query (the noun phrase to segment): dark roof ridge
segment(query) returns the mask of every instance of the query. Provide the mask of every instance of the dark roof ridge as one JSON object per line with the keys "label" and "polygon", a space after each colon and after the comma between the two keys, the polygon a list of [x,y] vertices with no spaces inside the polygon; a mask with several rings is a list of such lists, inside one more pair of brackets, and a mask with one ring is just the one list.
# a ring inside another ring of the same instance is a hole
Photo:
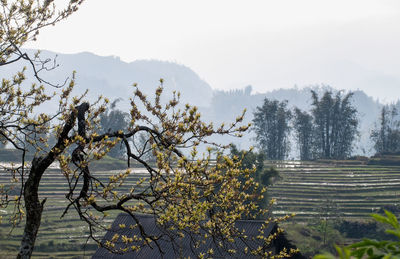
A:
{"label": "dark roof ridge", "polygon": [[[240,219],[235,221],[236,222],[248,222],[261,223],[265,223],[267,219]],[[142,218],[156,218],[156,216],[152,214],[136,214],[135,212],[135,217]],[[132,217],[128,214],[123,212],[119,214],[118,214],[116,218],[123,217]],[[273,223],[277,224],[277,223],[272,221],[272,222],[269,223]]]}

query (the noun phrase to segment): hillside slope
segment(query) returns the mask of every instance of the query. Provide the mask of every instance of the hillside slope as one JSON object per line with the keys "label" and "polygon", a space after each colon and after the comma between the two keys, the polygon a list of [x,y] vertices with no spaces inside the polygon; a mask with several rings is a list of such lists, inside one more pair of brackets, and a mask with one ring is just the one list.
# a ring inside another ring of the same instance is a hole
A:
{"label": "hillside slope", "polygon": [[[155,90],[159,85],[160,78],[164,79],[165,90],[169,95],[174,91],[180,91],[182,102],[200,106],[209,106],[212,96],[212,90],[210,86],[188,67],[176,63],[154,60],[139,60],[129,63],[123,62],[117,57],[110,56],[106,57],[98,56],[88,52],[73,54],[62,54],[45,51],[41,51],[41,58],[43,60],[56,57],[58,67],[50,72],[42,72],[41,75],[45,80],[55,84],[61,84],[66,78],[70,77],[73,71],[77,71],[76,78],[76,93],[82,93],[89,88],[89,98],[94,99],[100,94],[111,99],[123,98],[123,103],[127,104],[133,91],[132,85],[136,83],[145,94],[152,96]],[[27,65],[22,62],[18,62],[11,65],[3,67],[0,73],[0,78],[8,78],[16,71],[22,69],[22,65]],[[28,69],[28,75],[29,80],[33,78]],[[32,55],[32,50],[26,51]]]}

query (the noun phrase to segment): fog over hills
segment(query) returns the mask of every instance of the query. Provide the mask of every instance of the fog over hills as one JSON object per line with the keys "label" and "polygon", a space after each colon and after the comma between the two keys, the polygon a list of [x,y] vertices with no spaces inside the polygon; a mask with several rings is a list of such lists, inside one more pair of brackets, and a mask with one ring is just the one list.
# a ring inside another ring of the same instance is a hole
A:
{"label": "fog over hills", "polygon": [[336,60],[324,61],[320,60],[302,67],[300,63],[294,67],[290,66],[292,70],[296,69],[297,71],[296,75],[290,80],[299,85],[303,85],[317,82],[331,85],[341,89],[352,89],[353,91],[360,89],[369,95],[380,99],[386,102],[395,101],[400,95],[400,75],[397,73],[391,73],[386,71],[370,69],[363,65],[347,60]]}
{"label": "fog over hills", "polygon": [[[117,57],[112,56],[104,57],[98,56],[88,52],[73,54],[60,54],[42,50],[41,55],[42,60],[55,57],[59,66],[55,69],[49,72],[42,72],[41,75],[45,80],[55,84],[62,83],[67,77],[71,76],[72,71],[76,71],[76,93],[83,93],[85,89],[89,89],[89,98],[94,99],[100,94],[107,97],[112,100],[118,98],[122,98],[126,104],[133,92],[132,84],[137,83],[139,88],[148,96],[152,96],[155,90],[160,84],[159,80],[164,78],[164,85],[167,93],[172,93],[172,91],[181,91],[181,100],[198,106],[209,106],[212,96],[212,88],[188,67],[176,63],[153,60],[139,60],[129,63],[123,62]],[[3,67],[0,73],[0,77],[2,78],[11,76],[13,71],[21,69],[21,63],[15,63],[11,65]],[[32,55],[33,51],[26,51]]]}
{"label": "fog over hills", "polygon": [[[125,110],[129,108],[128,101],[133,91],[132,84],[137,83],[139,88],[151,98],[156,88],[159,84],[159,79],[163,77],[166,94],[165,100],[171,96],[172,91],[181,91],[181,102],[199,106],[205,120],[214,122],[215,124],[224,122],[228,123],[234,120],[246,108],[247,114],[244,122],[251,122],[253,113],[257,106],[261,105],[264,98],[287,100],[290,107],[298,107],[304,110],[310,110],[311,100],[310,89],[315,90],[320,93],[326,90],[335,91],[341,87],[340,81],[332,87],[325,85],[317,85],[279,89],[264,93],[254,93],[251,86],[229,91],[222,91],[214,90],[192,70],[186,66],[174,63],[154,60],[140,60],[129,63],[124,62],[115,56],[102,57],[87,52],[75,54],[58,54],[52,52],[42,51],[41,58],[53,58],[57,55],[57,63],[61,65],[52,71],[43,73],[43,78],[53,83],[61,83],[76,69],[76,93],[82,93],[85,89],[89,89],[88,99],[93,100],[100,94],[112,100],[119,98],[124,99],[119,104],[119,108]],[[360,138],[357,142],[354,150],[355,154],[373,154],[372,146],[369,140],[369,134],[378,118],[380,109],[382,105],[379,101],[367,95],[361,90],[356,90],[354,94],[353,101],[359,112],[360,124]],[[380,85],[382,89],[389,88],[398,83],[397,79],[380,78],[371,72],[370,77],[360,78],[346,82],[346,76],[341,77],[343,84],[357,83],[362,90],[363,80],[369,81],[369,86],[376,81],[376,86]],[[253,133],[249,133],[241,139],[217,139],[227,143],[234,142],[241,148],[246,148],[255,144],[253,140]],[[1,78],[10,77],[14,71],[21,69],[22,64],[19,63],[3,67],[0,73]],[[55,108],[56,101],[40,108],[47,111]],[[293,146],[290,157],[297,157],[297,147]],[[343,65],[343,74],[348,69]],[[34,52],[28,50],[29,54]]]}

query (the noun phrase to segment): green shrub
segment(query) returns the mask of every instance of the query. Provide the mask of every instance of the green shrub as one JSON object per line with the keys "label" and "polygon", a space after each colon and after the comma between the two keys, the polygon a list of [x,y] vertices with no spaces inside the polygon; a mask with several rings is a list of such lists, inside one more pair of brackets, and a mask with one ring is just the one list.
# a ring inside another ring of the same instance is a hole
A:
{"label": "green shrub", "polygon": [[[296,224],[289,224],[284,226],[288,238],[301,251],[301,254],[308,258],[310,258],[315,255],[322,252],[335,252],[335,247],[331,244],[338,243],[343,243],[343,238],[340,233],[336,230],[330,225],[327,226],[326,232],[322,230],[322,221],[321,223],[312,225]],[[324,233],[326,233],[326,244],[323,243],[324,237]]]}
{"label": "green shrub", "polygon": [[350,238],[357,238],[355,239],[364,238],[369,238],[376,237],[378,230],[377,222],[375,221],[356,221],[342,220],[335,225],[335,229],[336,229],[341,233],[347,237]]}
{"label": "green shrub", "polygon": [[[342,247],[336,246],[336,250],[340,259],[360,258],[400,258],[400,225],[395,215],[389,211],[385,210],[385,216],[377,214],[372,214],[372,216],[375,220],[375,221],[383,223],[390,227],[385,232],[396,237],[396,241],[388,240],[379,241],[371,239],[365,239],[357,243],[348,246]],[[332,259],[337,257],[326,252],[326,254],[318,255],[313,258],[315,259]]]}

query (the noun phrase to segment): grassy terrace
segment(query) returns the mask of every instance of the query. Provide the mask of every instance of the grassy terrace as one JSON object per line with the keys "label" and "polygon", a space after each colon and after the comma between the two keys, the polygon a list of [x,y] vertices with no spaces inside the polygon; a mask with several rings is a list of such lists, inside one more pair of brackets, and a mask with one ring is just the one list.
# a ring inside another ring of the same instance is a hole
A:
{"label": "grassy terrace", "polygon": [[[73,207],[64,218],[59,218],[69,202],[65,198],[68,188],[67,183],[59,170],[53,169],[45,173],[40,190],[41,198],[48,198],[45,207],[43,215],[42,222],[38,237],[33,258],[90,258],[97,246],[90,242],[85,247],[88,230],[85,224],[78,217]],[[10,234],[10,225],[7,221],[7,217],[14,207],[10,206],[5,210],[0,208],[0,215],[3,216],[3,224],[0,224],[0,259],[5,258],[15,258],[16,252],[19,246],[20,239],[22,234],[22,227],[18,227]],[[133,169],[133,173],[126,179],[126,186],[132,186],[140,179],[147,176],[142,169]],[[113,171],[99,171],[95,172],[96,176],[108,182],[108,178],[111,174],[122,171],[115,170]],[[111,224],[118,213],[115,213],[106,218],[106,222]],[[0,183],[7,183],[9,178],[0,173]],[[105,233],[98,233],[102,237]]]}
{"label": "grassy terrace", "polygon": [[280,172],[281,179],[276,182],[273,186],[269,187],[268,193],[270,197],[277,199],[277,203],[273,209],[275,215],[284,215],[292,212],[297,214],[295,220],[300,221],[307,220],[319,215],[328,202],[330,207],[335,207],[336,214],[343,218],[353,219],[368,218],[371,213],[379,211],[384,206],[400,204],[400,166],[385,166],[352,164],[326,164],[307,162],[303,163],[295,162],[288,162],[276,164],[271,162],[270,166],[276,166]]}

